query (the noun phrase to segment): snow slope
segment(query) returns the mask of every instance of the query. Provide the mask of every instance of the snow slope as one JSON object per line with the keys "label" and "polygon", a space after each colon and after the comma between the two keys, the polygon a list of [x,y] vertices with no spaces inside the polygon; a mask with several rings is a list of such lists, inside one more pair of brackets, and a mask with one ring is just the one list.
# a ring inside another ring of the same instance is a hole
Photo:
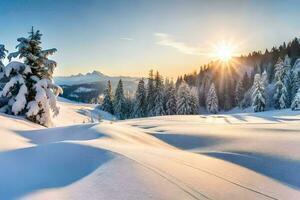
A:
{"label": "snow slope", "polygon": [[[0,199],[180,199],[300,199],[300,193],[300,132],[300,112],[274,111],[264,113],[190,116],[168,116],[129,120],[116,122],[105,120],[99,123],[79,123],[85,116],[79,112],[81,106],[85,110],[94,109],[89,105],[60,102],[63,111],[59,116],[61,120],[56,121],[58,127],[46,129],[22,119],[1,115],[0,168]],[[66,124],[71,124],[75,119],[75,125],[63,126],[62,121]]]}
{"label": "snow slope", "polygon": [[115,120],[114,116],[106,112],[97,109],[96,110],[97,104],[88,104],[75,102],[62,98],[58,97],[58,104],[60,108],[60,114],[53,120],[55,126],[62,126],[78,124],[86,123],[97,122],[101,121],[102,119],[107,120]]}

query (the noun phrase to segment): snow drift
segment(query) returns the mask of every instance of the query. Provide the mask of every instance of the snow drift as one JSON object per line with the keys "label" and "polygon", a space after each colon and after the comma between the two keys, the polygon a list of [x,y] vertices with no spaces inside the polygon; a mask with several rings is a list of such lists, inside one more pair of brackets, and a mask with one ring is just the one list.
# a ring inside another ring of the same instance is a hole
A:
{"label": "snow drift", "polygon": [[59,116],[62,121],[56,123],[56,128],[47,129],[20,118],[0,115],[2,122],[0,129],[1,138],[0,145],[0,199],[7,199],[186,199],[300,199],[300,179],[299,175],[300,165],[300,139],[299,130],[300,112],[278,111],[270,111],[262,113],[189,116],[167,116],[128,120],[117,122],[105,120],[99,123],[82,124],[82,119],[89,119],[78,110],[84,110],[88,113],[94,113],[92,106],[85,104],[74,104],[70,102],[59,102],[63,110]]}

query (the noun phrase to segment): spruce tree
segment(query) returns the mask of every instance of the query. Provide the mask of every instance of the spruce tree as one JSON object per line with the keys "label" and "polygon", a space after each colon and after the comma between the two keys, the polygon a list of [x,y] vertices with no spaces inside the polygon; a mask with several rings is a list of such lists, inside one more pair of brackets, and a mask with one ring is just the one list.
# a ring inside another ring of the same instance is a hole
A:
{"label": "spruce tree", "polygon": [[196,87],[192,87],[190,88],[191,96],[191,110],[192,110],[191,114],[198,114],[199,106],[199,98],[198,98],[199,96],[198,91]]}
{"label": "spruce tree", "polygon": [[163,80],[161,76],[157,70],[157,72],[155,76],[155,81],[154,100],[154,108],[153,113],[152,111],[153,116],[160,116],[165,114],[164,107],[164,93],[163,95],[164,89]]}
{"label": "spruce tree", "polygon": [[285,58],[283,62],[284,77],[283,80],[285,87],[287,91],[286,99],[285,101],[286,107],[290,107],[292,101],[293,81],[293,76],[291,64],[291,60],[289,56],[287,55],[285,55]]}
{"label": "spruce tree", "polygon": [[239,82],[238,80],[235,90],[235,97],[236,105],[241,108],[242,106],[242,102],[244,98],[245,89],[244,89],[242,80],[240,80]]}
{"label": "spruce tree", "polygon": [[172,81],[168,84],[166,84],[166,90],[165,94],[166,104],[166,114],[169,115],[175,115],[177,111],[176,93],[176,91],[173,81]]}
{"label": "spruce tree", "polygon": [[242,85],[246,92],[250,87],[251,87],[249,77],[247,72],[246,71],[242,79]]}
{"label": "spruce tree", "polygon": [[5,60],[6,54],[8,51],[6,50],[4,45],[0,44],[0,79],[3,78],[4,74],[4,65],[2,61],[4,58]]}
{"label": "spruce tree", "polygon": [[122,120],[126,118],[126,100],[124,95],[123,84],[121,78],[119,81],[116,89],[114,98],[113,102],[114,108],[114,113],[117,118]]}
{"label": "spruce tree", "polygon": [[110,79],[107,84],[107,86],[104,92],[104,97],[103,102],[101,106],[101,108],[102,110],[112,114],[114,114],[113,103],[112,87],[111,84]]}
{"label": "spruce tree", "polygon": [[299,110],[300,108],[300,89],[298,89],[298,91],[295,96],[292,102],[291,107],[292,110]]}
{"label": "spruce tree", "polygon": [[279,99],[279,109],[284,109],[288,107],[287,103],[288,99],[287,101],[288,97],[288,92],[284,84],[282,84],[281,91],[281,95]]}
{"label": "spruce tree", "polygon": [[5,75],[9,80],[4,87],[2,92],[2,96],[10,98],[6,111],[17,115],[25,112],[28,119],[32,121],[48,127],[52,125],[51,114],[51,109],[55,117],[59,112],[56,102],[56,97],[63,92],[61,88],[53,83],[52,78],[53,72],[57,65],[55,61],[47,59],[47,58],[58,50],[54,49],[42,50],[41,43],[41,38],[42,34],[38,31],[36,31],[32,28],[31,32],[29,32],[29,37],[25,38],[18,38],[17,52],[12,53],[8,55],[9,62],[13,58],[18,58],[24,61],[24,64],[19,62],[10,62],[5,68]]}
{"label": "spruce tree", "polygon": [[188,85],[183,81],[180,85],[178,89],[177,96],[177,114],[181,115],[185,115],[194,114],[193,102],[191,94],[191,91]]}
{"label": "spruce tree", "polygon": [[215,113],[217,113],[219,108],[218,107],[218,98],[216,92],[216,91],[214,83],[212,83],[209,90],[206,101],[206,108],[209,113],[217,114]]}
{"label": "spruce tree", "polygon": [[282,89],[284,86],[283,80],[284,76],[284,72],[283,63],[282,59],[279,56],[277,63],[275,65],[275,73],[274,77],[275,81],[275,92],[273,97],[274,101],[274,107],[277,109],[281,108],[280,107],[280,98],[282,93]]}
{"label": "spruce tree", "polygon": [[148,79],[147,88],[147,116],[153,116],[154,110],[154,102],[155,98],[154,93],[155,93],[154,80],[153,70],[150,70]]}
{"label": "spruce tree", "polygon": [[132,98],[128,93],[126,96],[125,94],[125,104],[124,115],[125,117],[123,118],[127,119],[135,117],[133,116],[134,106],[134,102]]}
{"label": "spruce tree", "polygon": [[260,112],[265,110],[266,104],[265,90],[263,82],[261,78],[260,74],[256,74],[254,78],[254,82],[253,85],[254,89],[252,95],[252,105],[255,113],[256,112]]}
{"label": "spruce tree", "polygon": [[264,87],[267,87],[268,83],[268,77],[267,72],[268,71],[264,70],[261,77],[261,80]]}
{"label": "spruce tree", "polygon": [[295,62],[293,67],[292,70],[292,78],[293,86],[292,93],[292,97],[294,97],[298,91],[298,90],[300,87],[300,58],[298,58]]}
{"label": "spruce tree", "polygon": [[141,79],[138,84],[137,90],[135,96],[135,102],[133,114],[133,117],[139,118],[141,117],[145,117],[146,115],[147,110],[146,93],[145,84],[143,79]]}

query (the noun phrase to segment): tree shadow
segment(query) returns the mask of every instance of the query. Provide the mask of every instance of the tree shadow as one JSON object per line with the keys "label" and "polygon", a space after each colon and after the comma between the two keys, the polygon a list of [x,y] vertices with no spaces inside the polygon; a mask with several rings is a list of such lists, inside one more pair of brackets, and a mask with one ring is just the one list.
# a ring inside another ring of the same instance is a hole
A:
{"label": "tree shadow", "polygon": [[[93,128],[96,124],[87,124],[83,125],[77,125],[65,127],[53,128],[36,130],[24,131],[14,131],[23,137],[29,139],[31,143],[36,144],[45,144],[69,140],[91,140],[99,138],[104,136],[105,135],[103,134],[98,132],[97,130]],[[105,136],[108,137],[106,134]]]}
{"label": "tree shadow", "polygon": [[264,154],[244,152],[208,152],[206,153],[200,153],[202,154],[217,158],[228,161],[235,164],[245,167],[254,171],[272,178],[278,181],[288,185],[300,191],[300,161],[287,159]]}
{"label": "tree shadow", "polygon": [[190,150],[198,148],[204,148],[212,146],[219,144],[224,144],[224,143],[232,141],[232,139],[218,138],[219,137],[209,136],[190,135],[184,134],[165,134],[158,132],[154,133],[150,134],[154,136],[157,138],[169,144],[178,148],[186,150]]}
{"label": "tree shadow", "polygon": [[298,111],[290,111],[284,110],[278,111],[278,110],[275,112],[269,111],[265,112],[247,113],[246,115],[242,114],[231,114],[229,115],[241,121],[248,122],[247,117],[254,117],[259,118],[272,122],[297,121],[299,121],[299,119],[291,118],[291,117],[300,115],[300,112]]}
{"label": "tree shadow", "polygon": [[108,151],[92,147],[76,144],[60,142],[62,143],[54,143],[10,151],[0,153],[0,175],[1,179],[0,184],[0,199],[14,199],[19,198],[36,190],[66,186],[86,176],[108,161],[114,158],[114,155]]}

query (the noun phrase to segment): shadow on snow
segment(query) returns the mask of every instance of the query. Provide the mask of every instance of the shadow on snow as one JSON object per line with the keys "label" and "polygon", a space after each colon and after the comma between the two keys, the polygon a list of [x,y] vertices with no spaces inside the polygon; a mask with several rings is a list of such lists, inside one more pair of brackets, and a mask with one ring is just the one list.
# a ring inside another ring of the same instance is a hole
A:
{"label": "shadow on snow", "polygon": [[99,138],[104,136],[104,134],[100,133],[95,129],[93,128],[96,124],[88,124],[84,125],[77,125],[65,127],[53,128],[36,130],[24,131],[14,131],[16,132],[23,137],[29,139],[31,143],[36,144],[45,144],[70,140],[90,140]]}
{"label": "shadow on snow", "polygon": [[91,173],[103,164],[107,162],[114,157],[113,154],[107,151],[95,148],[77,144],[65,143],[54,143],[10,151],[0,153],[0,175],[1,179],[0,184],[0,199],[14,199],[19,198],[36,190],[51,188],[62,187],[70,184],[86,176]]}
{"label": "shadow on snow", "polygon": [[300,173],[299,175],[300,167],[300,161],[286,159],[268,155],[255,153],[243,152],[233,152],[229,153],[223,152],[210,152],[206,153],[200,153],[202,154],[217,158],[228,161],[235,164],[245,167],[261,174],[265,175],[278,181],[286,184],[300,191]]}

